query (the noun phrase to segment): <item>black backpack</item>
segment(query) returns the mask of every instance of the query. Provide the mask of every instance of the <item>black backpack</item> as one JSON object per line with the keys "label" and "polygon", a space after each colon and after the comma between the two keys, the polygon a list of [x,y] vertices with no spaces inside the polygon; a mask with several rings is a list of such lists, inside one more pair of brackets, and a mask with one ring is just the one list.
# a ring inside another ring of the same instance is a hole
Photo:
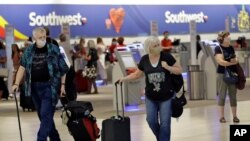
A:
{"label": "black backpack", "polygon": [[186,100],[184,87],[183,86],[183,91],[181,96],[180,97],[174,96],[176,97],[172,99],[172,117],[174,118],[178,118],[182,115],[183,111],[183,107],[187,104],[187,100]]}
{"label": "black backpack", "polygon": [[179,92],[182,87],[182,95],[179,97],[175,96],[174,100],[173,98],[172,101],[172,117],[177,118],[178,118],[182,115],[183,111],[184,104],[185,106],[187,102],[185,95],[184,82],[183,78],[181,74],[179,75],[171,74],[171,79],[173,90],[177,93]]}
{"label": "black backpack", "polygon": [[91,61],[96,62],[99,58],[97,52],[97,50],[92,48],[88,51],[90,51],[89,54],[90,56],[91,54]]}
{"label": "black backpack", "polygon": [[174,74],[170,74],[171,79],[171,83],[174,91],[177,93],[178,93],[183,86],[184,82],[183,77],[180,73],[179,75]]}

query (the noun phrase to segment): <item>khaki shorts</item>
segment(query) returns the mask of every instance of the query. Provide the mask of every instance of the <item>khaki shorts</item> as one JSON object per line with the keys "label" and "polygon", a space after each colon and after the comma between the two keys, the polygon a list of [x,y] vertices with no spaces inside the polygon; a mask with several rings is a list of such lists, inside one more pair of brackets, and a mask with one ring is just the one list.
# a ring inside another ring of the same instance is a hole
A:
{"label": "khaki shorts", "polygon": [[219,106],[223,106],[225,105],[225,101],[227,93],[228,91],[229,100],[230,98],[230,103],[231,107],[236,107],[237,105],[237,100],[236,96],[237,90],[235,84],[228,84],[224,82],[223,77],[224,74],[217,74],[217,84],[218,100],[218,104]]}

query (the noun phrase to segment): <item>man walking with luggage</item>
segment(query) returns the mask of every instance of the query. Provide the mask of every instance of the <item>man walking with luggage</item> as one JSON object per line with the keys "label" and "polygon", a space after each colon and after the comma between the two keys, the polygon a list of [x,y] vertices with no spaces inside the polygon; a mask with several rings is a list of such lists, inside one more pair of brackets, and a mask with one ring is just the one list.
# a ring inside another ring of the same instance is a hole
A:
{"label": "man walking with luggage", "polygon": [[18,70],[15,83],[12,87],[13,92],[17,90],[21,80],[25,73],[25,95],[31,95],[34,103],[37,110],[38,116],[40,120],[40,127],[37,136],[37,141],[46,141],[49,136],[51,141],[60,141],[60,138],[58,132],[55,127],[55,124],[53,118],[55,110],[55,106],[58,100],[58,94],[60,90],[60,97],[65,93],[65,74],[68,70],[68,67],[63,58],[58,47],[50,43],[46,43],[46,32],[44,28],[38,27],[33,30],[33,34],[35,41],[35,43],[27,48],[22,56],[19,69]]}

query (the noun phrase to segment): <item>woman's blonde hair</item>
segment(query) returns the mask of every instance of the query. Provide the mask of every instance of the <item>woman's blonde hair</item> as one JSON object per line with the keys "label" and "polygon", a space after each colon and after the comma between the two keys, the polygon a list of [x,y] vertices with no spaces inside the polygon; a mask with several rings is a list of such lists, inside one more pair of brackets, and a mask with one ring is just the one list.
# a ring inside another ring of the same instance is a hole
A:
{"label": "woman's blonde hair", "polygon": [[147,38],[144,43],[144,48],[147,54],[151,53],[150,52],[149,47],[155,46],[155,45],[159,44],[160,46],[160,41],[158,37],[154,36],[151,36]]}
{"label": "woman's blonde hair", "polygon": [[87,45],[88,48],[96,48],[96,46],[94,40],[88,40]]}

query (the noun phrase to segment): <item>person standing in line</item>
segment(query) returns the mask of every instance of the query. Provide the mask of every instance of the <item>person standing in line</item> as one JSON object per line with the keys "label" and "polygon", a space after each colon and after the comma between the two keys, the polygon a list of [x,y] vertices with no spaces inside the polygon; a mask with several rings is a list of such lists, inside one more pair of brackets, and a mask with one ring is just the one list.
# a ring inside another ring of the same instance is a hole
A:
{"label": "person standing in line", "polygon": [[200,35],[196,35],[196,57],[198,60],[198,55],[201,50],[201,47],[200,43],[201,39]]}
{"label": "person standing in line", "polygon": [[170,75],[171,73],[176,74],[181,74],[182,70],[181,65],[177,64],[175,58],[169,53],[161,52],[162,48],[160,45],[160,40],[156,37],[150,37],[145,40],[144,45],[145,49],[148,54],[144,55],[141,59],[139,64],[137,70],[129,75],[121,78],[118,80],[121,82],[137,79],[145,75],[146,85],[145,89],[146,119],[149,126],[153,132],[157,140],[158,141],[170,141],[171,131],[171,118],[172,112],[171,105],[172,99],[175,93],[171,85],[171,80]]}
{"label": "person standing in line", "polygon": [[161,45],[163,49],[163,52],[167,52],[170,53],[173,48],[172,42],[169,38],[169,32],[168,31],[164,31],[163,34],[164,37],[161,41]]}
{"label": "person standing in line", "polygon": [[[19,48],[17,44],[12,44],[12,52],[11,56],[13,64],[13,69],[14,67],[13,74],[13,81],[12,83],[14,84],[16,76],[17,71],[20,65],[20,61],[21,53]],[[13,98],[13,94],[9,94],[11,95],[8,97]]]}
{"label": "person standing in line", "polygon": [[[0,100],[8,100],[9,94],[8,89],[4,81],[4,77],[0,77]],[[0,43],[0,68],[5,68],[6,66],[7,59],[6,54],[5,46],[3,42],[1,40]]]}
{"label": "person standing in line", "polygon": [[16,77],[16,81],[12,87],[12,92],[17,91],[21,80],[25,73],[25,95],[29,96],[30,94],[32,97],[32,99],[35,105],[40,122],[40,126],[37,135],[37,141],[47,141],[47,137],[49,137],[51,141],[60,141],[59,133],[56,129],[53,117],[54,117],[55,107],[58,100],[58,96],[59,90],[62,97],[65,92],[65,75],[68,70],[69,69],[62,56],[58,47],[51,43],[46,42],[46,33],[45,29],[41,27],[38,27],[33,30],[33,34],[35,41],[35,43],[27,48],[25,50],[21,58],[20,66],[17,73]]}
{"label": "person standing in line", "polygon": [[106,48],[105,44],[103,42],[102,38],[100,37],[97,38],[97,42],[96,49],[97,47],[98,58],[99,58],[97,62],[98,68],[98,73],[103,81],[103,84],[107,85],[107,75],[105,62]]}
{"label": "person standing in line", "polygon": [[230,38],[230,33],[226,31],[219,33],[217,38],[220,44],[219,46],[215,47],[215,57],[218,64],[219,64],[217,68],[217,85],[218,99],[218,103],[220,112],[220,116],[221,116],[219,120],[221,123],[225,123],[226,121],[224,114],[224,108],[227,92],[228,91],[233,118],[233,122],[237,123],[241,122],[240,121],[237,116],[237,99],[236,95],[237,91],[236,86],[235,84],[228,84],[223,80],[224,72],[226,67],[232,71],[232,72],[236,72],[236,65],[238,62],[237,58],[236,58],[234,49],[230,44],[231,39]]}
{"label": "person standing in line", "polygon": [[112,40],[111,44],[108,48],[110,55],[110,59],[109,57],[110,63],[114,63],[116,60],[117,62],[116,57],[114,52],[117,47],[117,42],[116,38],[112,38]]}
{"label": "person standing in line", "polygon": [[97,84],[96,84],[97,62],[99,58],[98,59],[98,55],[95,43],[93,40],[89,40],[87,44],[87,47],[89,51],[88,50],[88,54],[86,58],[87,62],[86,68],[87,66],[87,68],[91,68],[95,69],[95,71],[91,73],[96,73],[93,76],[89,77],[87,76],[88,80],[89,79],[88,83],[88,87],[87,94],[90,94],[91,92],[92,86],[93,84],[94,90],[93,94],[98,94]]}
{"label": "person standing in line", "polygon": [[85,38],[81,37],[79,41],[79,44],[75,45],[77,46],[74,46],[72,54],[72,61],[74,69],[77,73],[77,71],[82,71],[86,65],[87,62],[85,60],[87,52],[86,48],[85,47]]}

